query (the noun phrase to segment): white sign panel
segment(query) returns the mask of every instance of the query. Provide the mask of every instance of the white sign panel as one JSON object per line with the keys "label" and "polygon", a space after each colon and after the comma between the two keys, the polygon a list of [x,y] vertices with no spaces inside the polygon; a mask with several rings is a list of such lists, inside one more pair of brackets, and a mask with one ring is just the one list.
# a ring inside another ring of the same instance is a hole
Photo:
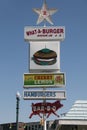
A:
{"label": "white sign panel", "polygon": [[64,40],[65,36],[65,27],[59,26],[42,27],[38,26],[40,27],[32,27],[28,26],[24,28],[24,39],[29,42],[30,41],[52,41],[50,40],[56,41],[60,41]]}
{"label": "white sign panel", "polygon": [[65,91],[49,91],[51,90],[47,91],[40,91],[42,90],[37,91],[33,90],[35,91],[28,90],[24,90],[23,93],[23,99],[26,100],[44,100],[42,99],[51,100],[61,100],[66,99],[66,96]]}
{"label": "white sign panel", "polygon": [[39,41],[37,45],[37,42],[31,42],[30,47],[30,56],[29,60],[30,66],[30,72],[35,72],[35,71],[39,72],[37,71],[43,72],[45,71],[46,72],[60,70],[60,42],[58,41],[42,42]]}

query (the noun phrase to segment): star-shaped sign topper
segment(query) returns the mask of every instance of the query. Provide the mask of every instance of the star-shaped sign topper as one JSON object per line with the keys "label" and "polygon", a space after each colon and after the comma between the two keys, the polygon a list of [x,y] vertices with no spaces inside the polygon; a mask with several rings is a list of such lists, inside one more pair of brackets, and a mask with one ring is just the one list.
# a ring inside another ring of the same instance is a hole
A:
{"label": "star-shaped sign topper", "polygon": [[37,24],[39,24],[44,21],[46,21],[53,25],[53,23],[51,19],[51,15],[52,15],[58,10],[56,9],[48,9],[46,2],[46,0],[44,0],[44,1],[43,5],[41,9],[36,9],[36,8],[32,10],[35,12],[39,15],[37,22]]}

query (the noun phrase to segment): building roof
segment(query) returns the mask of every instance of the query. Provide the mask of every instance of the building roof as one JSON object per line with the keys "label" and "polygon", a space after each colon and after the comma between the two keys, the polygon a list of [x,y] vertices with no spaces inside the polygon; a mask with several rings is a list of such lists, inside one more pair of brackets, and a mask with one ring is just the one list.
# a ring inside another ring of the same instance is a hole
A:
{"label": "building roof", "polygon": [[61,125],[62,123],[65,124],[63,123],[68,124],[74,123],[72,124],[78,124],[76,123],[82,124],[86,123],[87,125],[87,100],[77,100],[73,105],[69,111],[64,115],[60,117],[59,122]]}

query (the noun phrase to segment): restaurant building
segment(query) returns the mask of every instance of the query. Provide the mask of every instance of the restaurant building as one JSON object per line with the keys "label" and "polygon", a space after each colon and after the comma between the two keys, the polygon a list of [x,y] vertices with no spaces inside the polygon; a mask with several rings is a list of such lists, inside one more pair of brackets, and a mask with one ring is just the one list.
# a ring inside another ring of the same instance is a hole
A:
{"label": "restaurant building", "polygon": [[70,112],[68,112],[64,115],[62,117],[61,116],[59,120],[59,124],[57,128],[57,129],[62,130],[87,130],[87,100],[77,100],[73,105],[69,111]]}
{"label": "restaurant building", "polygon": [[[39,122],[30,122],[26,123],[22,122],[19,122],[19,129],[17,130],[44,130],[43,125],[43,123]],[[16,123],[4,123],[6,124],[1,124],[0,126],[0,130],[16,130]],[[58,120],[54,120],[56,121],[47,121],[46,126],[47,130],[54,130],[56,127],[58,123]]]}

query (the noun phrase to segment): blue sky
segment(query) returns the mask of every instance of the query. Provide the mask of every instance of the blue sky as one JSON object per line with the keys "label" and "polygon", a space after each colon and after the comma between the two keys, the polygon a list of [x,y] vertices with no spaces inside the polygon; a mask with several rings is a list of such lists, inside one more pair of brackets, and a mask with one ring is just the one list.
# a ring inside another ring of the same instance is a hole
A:
{"label": "blue sky", "polygon": [[[38,16],[32,10],[32,8],[41,8],[43,3],[43,0],[0,0],[0,54],[0,105],[0,124],[2,123],[15,122],[16,118],[16,93],[18,90],[22,96],[23,88],[23,74],[28,72],[28,56],[29,50],[28,45],[29,44],[24,41],[24,27],[27,26],[35,26]],[[66,84],[67,100],[63,101],[64,107],[58,112],[63,113],[64,113],[68,111],[76,100],[86,100],[87,98],[87,86],[86,88],[87,80],[87,27],[87,0],[53,0],[47,0],[48,7],[51,8],[58,8],[58,12],[56,13],[52,16],[52,20],[54,24],[54,26],[65,26],[66,30],[66,36],[65,40],[61,43],[61,71],[66,73]],[[25,101],[21,98],[20,104],[20,108],[19,121],[29,122],[33,120],[37,121],[40,119],[36,117],[35,116],[30,120],[28,117],[31,112],[31,106],[30,106],[33,101]],[[49,119],[57,119],[57,117],[53,115],[51,115]],[[40,24],[41,27],[44,24]]]}

